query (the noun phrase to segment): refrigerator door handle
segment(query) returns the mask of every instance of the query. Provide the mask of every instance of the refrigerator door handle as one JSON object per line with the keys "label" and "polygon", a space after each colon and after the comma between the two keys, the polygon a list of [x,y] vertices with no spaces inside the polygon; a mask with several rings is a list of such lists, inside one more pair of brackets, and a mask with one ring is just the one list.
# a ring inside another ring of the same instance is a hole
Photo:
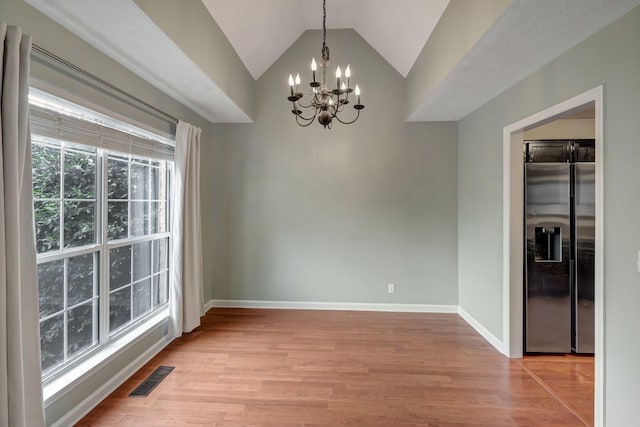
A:
{"label": "refrigerator door handle", "polygon": [[576,264],[575,260],[570,260],[569,267],[569,272],[570,300],[572,301],[571,308],[572,311],[571,316],[572,327],[571,329],[572,333],[571,340],[571,347],[573,351],[576,351],[576,347],[577,345],[576,340],[578,324],[577,311],[578,296],[576,280],[577,273],[576,270]]}

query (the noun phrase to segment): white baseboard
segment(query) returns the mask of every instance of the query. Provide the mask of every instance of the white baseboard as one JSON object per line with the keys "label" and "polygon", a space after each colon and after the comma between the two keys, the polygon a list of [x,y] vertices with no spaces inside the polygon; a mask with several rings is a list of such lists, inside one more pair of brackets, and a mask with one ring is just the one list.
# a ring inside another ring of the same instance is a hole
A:
{"label": "white baseboard", "polygon": [[212,299],[205,304],[205,312],[214,307],[233,308],[283,309],[328,310],[368,311],[391,312],[409,312],[432,313],[457,313],[475,330],[487,341],[501,353],[507,356],[503,342],[496,337],[486,328],[461,307],[454,305],[405,304],[358,303],[316,302],[286,301],[244,300],[220,300]]}
{"label": "white baseboard", "polygon": [[443,313],[458,313],[458,305],[405,304],[360,303],[318,302],[286,301],[241,300],[210,300],[205,305],[205,312],[213,307],[236,308],[284,309],[311,310],[337,310],[360,311],[399,312]]}
{"label": "white baseboard", "polygon": [[62,427],[74,425],[114,391],[150,360],[168,345],[173,339],[169,337],[164,337],[140,355],[86,398],[82,402],[50,426],[53,427]]}
{"label": "white baseboard", "polygon": [[458,314],[474,329],[487,341],[501,353],[508,357],[505,347],[502,341],[495,337],[492,333],[473,317],[461,307],[458,307]]}
{"label": "white baseboard", "polygon": [[210,300],[204,304],[203,308],[203,312],[205,313],[209,311],[210,309],[214,307],[214,301],[217,301],[215,300]]}

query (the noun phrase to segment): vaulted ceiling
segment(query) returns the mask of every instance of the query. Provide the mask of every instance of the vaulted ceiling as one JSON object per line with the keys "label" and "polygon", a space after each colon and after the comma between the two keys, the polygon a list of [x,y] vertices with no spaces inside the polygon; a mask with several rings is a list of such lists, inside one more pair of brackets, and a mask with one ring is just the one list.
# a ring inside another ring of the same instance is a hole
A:
{"label": "vaulted ceiling", "polygon": [[[297,39],[305,30],[322,28],[322,1],[316,0],[24,0],[139,76],[212,122],[252,122],[253,81],[259,78]],[[419,98],[407,107],[407,119],[414,121],[459,120],[509,87],[640,4],[639,0],[490,0],[504,5],[473,41],[440,75],[428,76],[429,87],[420,87]],[[464,21],[456,26],[454,11],[459,12],[465,7],[478,6],[477,0],[327,0],[327,23],[329,28],[350,28],[356,31],[412,85],[418,73],[431,73],[429,66],[421,68],[415,64],[446,62],[448,52],[458,49],[453,38],[471,31],[474,22]],[[424,58],[432,41],[439,44],[439,56]],[[206,32],[187,27],[197,24]],[[488,19],[478,12],[477,19]]]}
{"label": "vaulted ceiling", "polygon": [[[223,31],[255,80],[308,29],[321,29],[323,12],[321,0],[202,0],[206,7]],[[448,0],[327,0],[327,29],[354,29],[405,78],[412,66],[448,4]]]}

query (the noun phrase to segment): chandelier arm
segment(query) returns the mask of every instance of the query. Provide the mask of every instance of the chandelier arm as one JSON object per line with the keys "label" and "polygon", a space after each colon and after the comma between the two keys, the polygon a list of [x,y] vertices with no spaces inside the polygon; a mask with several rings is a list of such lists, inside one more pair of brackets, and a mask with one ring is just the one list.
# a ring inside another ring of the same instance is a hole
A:
{"label": "chandelier arm", "polygon": [[333,117],[336,119],[341,123],[346,125],[351,124],[358,120],[360,114],[360,110],[357,110],[357,114],[355,118],[351,121],[347,122],[343,121],[336,115]]}
{"label": "chandelier arm", "polygon": [[307,109],[305,108],[309,108],[313,106],[312,103],[311,103],[307,105],[302,104],[300,101],[296,101],[298,102],[298,106]]}
{"label": "chandelier arm", "polygon": [[[299,115],[296,115],[296,123],[301,127],[307,127],[312,124],[315,120],[316,116],[314,115],[312,118],[308,119],[305,118]],[[301,119],[300,118],[306,121],[306,123],[301,123],[299,119]]]}
{"label": "chandelier arm", "polygon": [[305,117],[301,115],[303,114],[296,114],[296,117],[300,117],[302,119],[306,121],[311,121],[315,120],[315,119],[317,115],[317,110],[316,108],[312,117]]}

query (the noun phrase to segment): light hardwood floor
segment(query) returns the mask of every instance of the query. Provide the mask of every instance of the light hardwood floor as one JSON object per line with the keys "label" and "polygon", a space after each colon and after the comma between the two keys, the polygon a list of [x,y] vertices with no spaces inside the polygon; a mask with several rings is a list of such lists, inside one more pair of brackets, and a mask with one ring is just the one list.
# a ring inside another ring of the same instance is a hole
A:
{"label": "light hardwood floor", "polygon": [[[309,427],[330,426],[582,426],[592,424],[593,380],[592,358],[550,357],[552,369],[547,369],[542,358],[508,359],[501,355],[456,314],[438,314],[235,309],[211,309],[204,318],[202,326],[172,343],[83,419],[79,426],[305,426]],[[128,398],[128,394],[159,365],[172,365],[176,368],[147,398]]]}

